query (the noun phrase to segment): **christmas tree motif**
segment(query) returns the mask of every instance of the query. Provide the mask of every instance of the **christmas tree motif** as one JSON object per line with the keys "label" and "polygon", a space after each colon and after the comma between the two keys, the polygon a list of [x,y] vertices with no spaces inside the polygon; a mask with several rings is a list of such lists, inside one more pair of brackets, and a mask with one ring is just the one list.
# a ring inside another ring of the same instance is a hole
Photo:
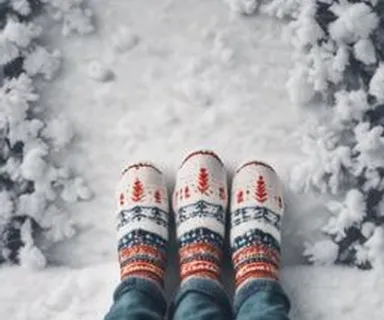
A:
{"label": "christmas tree motif", "polygon": [[198,189],[202,194],[206,194],[209,188],[209,177],[208,172],[206,168],[200,168],[200,170],[198,176]]}
{"label": "christmas tree motif", "polygon": [[219,190],[219,195],[220,199],[224,200],[226,199],[226,195],[225,190],[223,187],[220,187]]}
{"label": "christmas tree motif", "polygon": [[242,203],[244,200],[244,193],[241,189],[240,192],[239,190],[236,196],[237,203]]}
{"label": "christmas tree motif", "polygon": [[263,177],[261,176],[259,176],[259,177],[256,184],[256,188],[255,199],[261,203],[263,203],[268,199],[268,195],[266,189],[265,181]]}
{"label": "christmas tree motif", "polygon": [[158,190],[156,190],[154,194],[154,198],[156,203],[161,204],[161,192]]}
{"label": "christmas tree motif", "polygon": [[132,192],[132,196],[131,198],[133,202],[137,202],[141,201],[144,197],[144,188],[142,182],[137,178],[134,183]]}
{"label": "christmas tree motif", "polygon": [[121,207],[123,204],[124,206],[125,201],[125,197],[123,193],[121,193],[119,199]]}
{"label": "christmas tree motif", "polygon": [[188,186],[186,186],[184,190],[185,197],[186,199],[190,198],[190,190]]}

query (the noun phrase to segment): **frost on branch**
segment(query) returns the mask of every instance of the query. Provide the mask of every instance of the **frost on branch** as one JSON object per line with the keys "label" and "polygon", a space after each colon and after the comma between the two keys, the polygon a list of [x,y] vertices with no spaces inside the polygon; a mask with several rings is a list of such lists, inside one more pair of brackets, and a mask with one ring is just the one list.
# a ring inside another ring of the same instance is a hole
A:
{"label": "frost on branch", "polygon": [[384,127],[382,126],[376,126],[372,128],[371,127],[370,123],[365,122],[361,122],[356,126],[354,130],[356,141],[357,142],[353,150],[358,154],[356,158],[357,162],[361,166],[361,171],[365,169],[373,169],[384,168],[384,135],[383,137]]}
{"label": "frost on branch", "polygon": [[[0,32],[0,66],[5,77],[0,79],[0,228],[0,261],[19,263],[25,267],[35,269],[43,268],[48,264],[43,251],[53,243],[74,236],[75,230],[73,221],[66,209],[66,204],[89,199],[92,195],[83,179],[75,175],[69,165],[62,163],[62,156],[73,139],[74,133],[70,121],[62,114],[54,116],[40,105],[39,95],[36,91],[36,81],[53,79],[60,67],[61,62],[60,53],[56,50],[50,50],[40,44],[39,37],[43,35],[40,27],[31,21],[37,9],[36,1],[22,0],[2,1],[2,9],[9,13]],[[82,1],[49,1],[52,6],[65,13],[62,18],[67,29],[85,32],[90,28],[86,19],[78,11]]]}
{"label": "frost on branch", "polygon": [[92,20],[92,12],[88,9],[84,7],[84,0],[41,0],[46,6],[48,11],[54,19],[62,22],[62,33],[65,37],[71,34],[71,33],[86,34],[93,32],[94,28]]}
{"label": "frost on branch", "polygon": [[346,1],[340,1],[341,5],[335,1],[333,5],[330,9],[337,17],[336,20],[329,25],[330,36],[336,41],[343,43],[355,43],[362,39],[367,39],[378,25],[379,21],[377,15],[369,5],[363,2],[357,3],[349,3]]}
{"label": "frost on branch", "polygon": [[24,69],[29,76],[35,76],[40,74],[47,80],[51,80],[58,70],[60,66],[61,62],[61,56],[60,51],[56,50],[51,53],[45,48],[41,46],[37,46],[27,55],[24,61]]}
{"label": "frost on branch", "polygon": [[345,238],[347,230],[352,226],[360,228],[361,224],[363,220],[366,215],[366,211],[365,196],[359,191],[354,189],[349,191],[345,199],[344,203],[340,203],[335,201],[328,203],[328,209],[333,215],[328,222],[326,226],[322,230],[328,234],[333,236],[335,241],[338,242]]}
{"label": "frost on branch", "polygon": [[41,33],[41,29],[37,26],[31,23],[22,23],[17,21],[13,18],[8,18],[5,26],[3,30],[0,30],[0,65],[4,65],[9,63],[20,55],[22,55],[25,49],[27,49],[30,45],[32,40],[38,37]]}
{"label": "frost on branch", "polygon": [[[310,0],[299,2],[298,7],[290,16],[292,20],[289,25],[290,38],[295,51],[294,56],[295,64],[287,84],[288,90],[292,101],[301,105],[318,105],[322,116],[315,120],[310,119],[301,131],[302,147],[305,158],[292,171],[291,184],[295,189],[304,191],[312,189],[322,192],[330,192],[341,200],[338,205],[331,205],[333,215],[323,230],[339,248],[336,263],[346,263],[364,268],[375,266],[369,255],[365,243],[369,243],[372,234],[366,230],[368,225],[380,229],[383,222],[382,205],[384,189],[384,62],[384,6],[382,1],[334,0]],[[313,263],[316,259],[318,245],[314,242],[312,251],[316,254],[306,254]],[[277,4],[278,0],[265,2],[271,6]],[[382,251],[376,249],[377,255]]]}
{"label": "frost on branch", "polygon": [[384,43],[384,2],[375,0],[263,0],[257,1],[227,0],[233,11],[251,15],[257,11],[290,20],[287,32],[294,50],[294,65],[287,82],[288,93],[292,102],[301,106],[318,106],[315,119],[308,117],[308,121],[298,130],[298,137],[304,157],[291,171],[291,187],[297,191],[306,191],[313,190],[323,193],[330,193],[340,201],[329,204],[328,209],[333,214],[323,230],[328,239],[308,244],[304,254],[310,262],[319,264],[342,263],[367,268],[376,266],[375,261],[384,255],[381,245],[382,233],[381,229],[384,222]]}
{"label": "frost on branch", "polygon": [[338,256],[338,252],[339,248],[337,244],[330,240],[326,239],[316,242],[315,244],[311,244],[307,243],[305,246],[304,255],[309,258],[307,259],[312,263],[316,265],[330,265],[334,264]]}
{"label": "frost on branch", "polygon": [[379,103],[384,103],[384,63],[382,63],[377,69],[375,73],[370,82],[369,89],[369,93],[376,98]]}

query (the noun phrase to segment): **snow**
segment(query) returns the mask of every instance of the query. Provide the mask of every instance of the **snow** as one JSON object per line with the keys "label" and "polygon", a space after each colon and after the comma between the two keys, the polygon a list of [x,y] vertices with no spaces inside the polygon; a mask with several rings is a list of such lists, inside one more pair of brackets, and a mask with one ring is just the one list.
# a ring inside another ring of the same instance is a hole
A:
{"label": "snow", "polygon": [[8,22],[5,27],[3,31],[4,36],[10,41],[15,44],[22,48],[26,48],[30,44],[31,40],[35,38],[40,34],[42,30],[37,26],[31,23],[26,25],[9,18]]}
{"label": "snow", "polygon": [[111,43],[116,52],[121,53],[131,50],[138,44],[139,40],[138,36],[131,30],[129,28],[125,27],[120,27],[119,30],[118,28],[112,38],[112,43]]}
{"label": "snow", "polygon": [[225,0],[228,4],[230,8],[233,12],[249,15],[255,12],[255,11],[258,7],[261,1],[257,0]]}
{"label": "snow", "polygon": [[63,114],[59,114],[59,115],[49,121],[43,131],[42,134],[45,138],[49,139],[54,147],[58,150],[62,149],[62,148],[67,146],[73,139],[75,134],[71,124],[67,117]]}
{"label": "snow", "polygon": [[112,74],[110,70],[102,63],[100,61],[94,60],[88,63],[88,74],[91,79],[102,82],[106,81],[110,79]]}
{"label": "snow", "polygon": [[360,39],[367,39],[371,33],[377,26],[379,21],[377,15],[372,10],[370,6],[364,3],[357,3],[353,4],[346,2],[341,2],[341,4],[333,4],[333,12],[339,15],[338,19],[330,25],[330,33],[333,38],[341,42],[355,42]]}
{"label": "snow", "polygon": [[357,41],[354,46],[354,53],[357,59],[366,64],[372,64],[376,62],[377,61],[375,52],[374,47],[371,40],[367,39],[362,39],[358,41]]}
{"label": "snow", "polygon": [[84,8],[83,0],[42,0],[42,2],[48,5],[48,11],[55,20],[62,22],[62,27],[61,32],[64,36],[68,36],[73,33],[86,34],[92,33],[94,30],[94,26],[92,20],[92,13],[90,9]]}
{"label": "snow", "polygon": [[[325,34],[314,18],[315,1],[307,1],[299,11],[299,1],[268,1],[258,9],[276,17],[299,17],[288,28],[286,22],[260,14],[247,18],[235,13],[253,14],[260,2],[252,0],[228,0],[232,13],[222,0],[210,0],[197,4],[194,0],[177,1],[137,0],[111,2],[107,7],[102,0],[90,2],[92,12],[79,0],[44,0],[49,6],[49,14],[60,23],[44,28],[44,39],[51,47],[36,47],[27,55],[24,63],[29,75],[55,81],[34,88],[29,77],[25,76],[6,82],[0,92],[0,103],[6,116],[0,118],[2,132],[11,127],[10,142],[27,141],[23,160],[10,158],[3,170],[11,176],[36,180],[36,192],[24,194],[15,201],[9,193],[0,193],[1,217],[6,217],[12,210],[35,217],[45,230],[49,246],[39,249],[30,237],[30,225],[23,225],[25,245],[20,256],[23,268],[1,266],[0,318],[24,319],[101,319],[111,303],[112,293],[118,279],[116,248],[114,192],[122,167],[137,160],[152,161],[164,170],[171,191],[175,173],[185,153],[198,147],[213,149],[223,158],[231,176],[235,167],[250,159],[266,161],[276,168],[286,187],[286,210],[283,232],[283,283],[293,303],[292,319],[380,319],[383,313],[381,268],[366,272],[329,265],[337,260],[338,245],[322,236],[322,228],[337,239],[343,239],[348,226],[361,226],[367,243],[355,245],[359,261],[381,266],[384,239],[382,228],[364,221],[367,215],[366,199],[361,189],[344,190],[345,171],[365,173],[367,189],[384,184],[376,169],[382,166],[383,142],[381,127],[362,122],[365,112],[372,107],[364,91],[338,91],[333,112],[315,112],[317,120],[310,122],[313,110],[300,108],[296,104],[308,104],[317,93],[325,94],[331,84],[340,85],[351,54],[364,63],[373,63],[372,44],[368,38],[377,24],[377,17],[366,4],[333,7],[340,17],[332,24],[331,34],[340,43],[326,42],[321,48],[313,44],[324,40]],[[11,21],[10,29],[0,33],[0,54],[7,61],[12,59],[37,36],[32,27],[20,35],[21,26]],[[370,83],[370,92],[382,103],[383,71],[381,67]],[[26,118],[29,107],[38,112],[41,105],[50,108],[43,120]],[[175,291],[174,265],[169,269],[168,297]],[[351,145],[339,144],[345,130],[352,134]],[[303,266],[303,251],[316,266]],[[337,195],[341,190],[347,193],[331,202],[329,193]],[[13,1],[22,10],[27,10],[23,1]],[[62,38],[75,32],[85,35]],[[313,187],[322,193],[311,195]],[[232,279],[227,269],[225,281]],[[383,199],[378,210],[384,211]],[[175,260],[173,247],[170,262]]]}
{"label": "snow", "polygon": [[360,163],[364,166],[371,169],[379,168],[384,166],[384,160],[382,156],[384,152],[384,139],[383,135],[384,129],[382,126],[376,126],[371,128],[369,123],[363,122],[356,126],[355,131],[354,129],[357,143],[354,150],[360,153],[358,157]]}
{"label": "snow", "polygon": [[[71,269],[67,267],[54,267],[41,271],[34,271],[4,267],[0,275],[0,281],[7,290],[0,290],[0,299],[2,303],[2,315],[12,315],[12,319],[19,320],[71,320],[80,319],[85,320],[102,319],[109,308],[112,300],[111,294],[117,284],[118,279],[117,274],[118,266],[114,263],[105,263],[90,266],[86,269]],[[284,268],[282,275],[283,286],[291,298],[292,307],[291,318],[296,320],[319,319],[335,320],[339,319],[360,320],[368,315],[373,319],[381,319],[384,310],[382,299],[384,281],[382,276],[364,271],[358,271],[340,267],[320,267],[297,266]],[[174,294],[172,289],[169,295]]]}
{"label": "snow", "polygon": [[349,92],[345,91],[341,91],[337,92],[335,98],[336,98],[335,111],[337,121],[340,120],[343,122],[349,122],[354,120],[361,121],[363,118],[365,112],[372,107],[368,104],[368,98],[366,93],[362,90],[357,91],[351,91]]}
{"label": "snow", "polygon": [[309,257],[309,261],[311,261],[315,265],[333,265],[337,259],[339,248],[337,244],[332,241],[328,239],[324,239],[313,244],[307,244],[304,252],[304,255]]}
{"label": "snow", "polygon": [[19,254],[20,264],[23,268],[34,270],[40,270],[45,268],[47,263],[46,259],[40,249],[35,246],[34,241],[32,237],[32,228],[31,221],[27,220],[23,225],[21,229],[21,236],[24,246],[21,250]]}
{"label": "snow", "polygon": [[384,101],[384,65],[382,64],[377,70],[370,82],[369,92],[374,96],[375,96],[378,101],[378,102],[383,103]]}
{"label": "snow", "polygon": [[345,231],[353,225],[359,225],[362,221],[366,214],[366,210],[364,196],[360,191],[353,189],[348,192],[345,198],[345,203],[340,203],[333,201],[328,203],[328,209],[334,216],[329,220],[328,224],[324,227],[324,231],[329,234],[335,236],[336,241],[341,241],[345,236]]}
{"label": "snow", "polygon": [[22,15],[27,15],[31,12],[31,8],[30,3],[26,0],[10,0],[11,4],[14,10]]}
{"label": "snow", "polygon": [[46,170],[47,164],[44,158],[48,153],[47,149],[37,147],[28,151],[26,154],[20,169],[23,177],[28,180],[36,180],[40,179],[40,177],[44,175]]}
{"label": "snow", "polygon": [[24,68],[29,76],[34,76],[40,73],[47,80],[51,80],[58,70],[61,64],[60,56],[60,52],[56,50],[51,53],[41,46],[37,46],[31,53],[29,53],[24,61]]}

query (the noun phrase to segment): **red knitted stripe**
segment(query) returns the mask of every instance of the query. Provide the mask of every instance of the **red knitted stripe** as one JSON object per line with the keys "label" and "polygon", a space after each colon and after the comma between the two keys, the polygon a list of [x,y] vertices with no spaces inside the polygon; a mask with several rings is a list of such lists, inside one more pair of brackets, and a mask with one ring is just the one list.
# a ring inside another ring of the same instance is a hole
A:
{"label": "red knitted stripe", "polygon": [[192,277],[206,278],[211,279],[216,281],[220,281],[220,274],[216,272],[214,272],[210,270],[200,270],[199,272],[193,271],[186,271],[181,273],[181,281],[184,281],[189,278]]}
{"label": "red knitted stripe", "polygon": [[234,269],[236,273],[240,271],[245,267],[251,265],[249,264],[258,263],[268,265],[269,265],[274,268],[277,269],[279,268],[279,263],[271,260],[266,256],[258,256],[256,262],[254,262],[251,260],[244,260],[234,266]]}
{"label": "red knitted stripe", "polygon": [[217,264],[207,261],[203,261],[198,260],[187,263],[181,265],[180,268],[181,279],[184,280],[189,277],[192,276],[201,276],[201,274],[210,274],[213,278],[218,280],[220,277],[220,268]]}
{"label": "red knitted stripe", "polygon": [[195,244],[190,244],[180,248],[179,251],[180,258],[184,259],[188,257],[192,256],[196,254],[203,253],[211,254],[219,260],[221,259],[222,254],[222,250],[211,244],[207,243],[193,243]]}
{"label": "red knitted stripe", "polygon": [[276,264],[279,264],[280,260],[280,254],[278,251],[266,246],[260,245],[254,245],[249,247],[245,247],[241,249],[236,250],[232,257],[233,263],[235,266],[245,260],[253,258],[258,256],[262,256],[267,257]]}
{"label": "red knitted stripe", "polygon": [[197,151],[193,152],[186,157],[183,161],[180,167],[180,168],[191,158],[197,155],[208,155],[213,157],[217,159],[220,164],[223,165],[223,163],[219,156],[215,153],[213,151],[205,150],[199,150],[201,151]]}
{"label": "red knitted stripe", "polygon": [[119,252],[119,257],[120,263],[121,263],[131,257],[137,255],[142,254],[146,254],[151,256],[159,260],[165,260],[166,258],[165,254],[161,252],[161,251],[154,247],[149,245],[137,245],[135,246],[121,249]]}
{"label": "red knitted stripe", "polygon": [[262,262],[254,262],[246,265],[239,269],[236,273],[236,275],[242,276],[242,275],[247,273],[251,271],[266,271],[273,272],[277,271],[277,268],[271,264],[270,263]]}
{"label": "red knitted stripe", "polygon": [[141,261],[140,262],[130,263],[122,267],[121,268],[121,279],[125,278],[128,276],[134,276],[138,274],[149,274],[151,279],[164,279],[165,273],[165,271],[161,268],[150,263]]}
{"label": "red knitted stripe", "polygon": [[242,283],[247,280],[252,279],[265,278],[278,279],[278,269],[274,265],[262,262],[258,262],[256,263],[249,263],[238,270],[237,269],[235,279],[236,277],[236,285],[237,287]]}
{"label": "red knitted stripe", "polygon": [[248,162],[240,166],[236,171],[236,173],[238,173],[243,169],[248,166],[253,165],[258,165],[263,166],[268,168],[274,172],[276,171],[269,165],[263,162],[259,161],[251,161],[249,162]]}

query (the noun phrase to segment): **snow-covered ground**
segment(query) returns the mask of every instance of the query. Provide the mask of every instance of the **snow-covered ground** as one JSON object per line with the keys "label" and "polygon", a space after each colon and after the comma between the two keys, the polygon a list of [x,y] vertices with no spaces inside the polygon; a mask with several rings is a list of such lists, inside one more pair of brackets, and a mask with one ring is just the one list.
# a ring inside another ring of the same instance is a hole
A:
{"label": "snow-covered ground", "polygon": [[[123,166],[138,160],[150,160],[166,172],[171,192],[175,172],[184,155],[195,148],[212,148],[222,157],[230,172],[243,162],[252,159],[264,160],[274,166],[284,181],[288,181],[292,166],[302,159],[296,130],[307,116],[305,111],[290,103],[285,85],[292,65],[292,50],[289,40],[284,35],[284,22],[264,16],[248,17],[232,14],[222,0],[165,0],[115,0],[111,1],[93,0],[90,4],[96,20],[97,33],[86,37],[61,38],[57,27],[53,26],[46,39],[61,51],[64,59],[63,72],[42,93],[42,101],[54,109],[52,113],[63,113],[70,118],[78,135],[68,160],[87,181],[95,195],[92,201],[72,205],[70,212],[77,225],[77,236],[51,248],[46,256],[52,266],[37,273],[5,266],[0,273],[0,319],[30,320],[65,319],[101,319],[109,306],[118,275],[115,233],[114,188]],[[285,220],[283,243],[284,258],[283,283],[293,301],[292,320],[380,318],[384,311],[381,295],[384,280],[373,273],[337,267],[316,267],[302,266],[302,254],[305,240],[314,239],[326,220],[321,197],[295,195],[287,189],[287,209]]]}
{"label": "snow-covered ground", "polygon": [[[111,294],[117,281],[117,265],[110,263],[106,263],[87,267],[83,269],[51,268],[38,273],[23,272],[13,268],[3,268],[0,277],[1,284],[0,297],[1,318],[19,320],[87,320],[102,319],[111,304]],[[292,305],[291,319],[298,320],[338,320],[381,319],[384,311],[382,300],[382,290],[384,283],[384,277],[345,268],[333,268],[296,266],[283,269],[283,284],[291,299]]]}

